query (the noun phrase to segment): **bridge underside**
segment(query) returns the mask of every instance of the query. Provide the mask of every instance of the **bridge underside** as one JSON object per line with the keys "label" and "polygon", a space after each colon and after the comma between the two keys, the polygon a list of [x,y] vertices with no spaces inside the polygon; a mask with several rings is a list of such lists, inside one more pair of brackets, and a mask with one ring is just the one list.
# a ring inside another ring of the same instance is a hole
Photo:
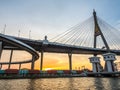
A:
{"label": "bridge underside", "polygon": [[[42,51],[52,53],[65,53],[80,54],[93,54],[91,55],[96,54],[103,54],[107,52],[107,50],[105,49],[94,48],[84,47],[78,46],[68,45],[66,44],[62,45],[50,42],[48,44],[44,45],[43,42],[44,41],[40,41],[32,40],[22,39],[14,37],[15,39],[19,40],[24,43],[30,46],[36,50],[37,51],[41,52]],[[3,46],[5,47],[2,47],[6,50],[12,50],[10,49],[17,50],[22,50],[22,49],[9,44],[10,43],[3,42]],[[115,53],[116,55],[120,55],[120,50],[110,50],[111,53]]]}

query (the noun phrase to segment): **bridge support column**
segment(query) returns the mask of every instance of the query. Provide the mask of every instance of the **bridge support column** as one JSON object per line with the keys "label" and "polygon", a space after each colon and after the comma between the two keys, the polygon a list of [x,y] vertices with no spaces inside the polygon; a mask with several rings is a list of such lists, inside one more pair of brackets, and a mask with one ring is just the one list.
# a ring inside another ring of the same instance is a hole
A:
{"label": "bridge support column", "polygon": [[71,72],[72,68],[72,53],[68,53],[69,61],[69,69]]}
{"label": "bridge support column", "polygon": [[21,62],[19,65],[19,71],[21,68]]}
{"label": "bridge support column", "polygon": [[31,68],[31,70],[34,70],[34,65],[35,61],[33,60],[35,60],[33,55],[32,57]]}
{"label": "bridge support column", "polygon": [[2,68],[2,64],[0,64],[0,71]]}
{"label": "bridge support column", "polygon": [[101,72],[102,71],[102,67],[100,63],[100,59],[99,61],[100,57],[97,57],[95,56],[93,57],[88,58],[90,59],[90,63],[92,63],[92,68],[93,72]]}
{"label": "bridge support column", "polygon": [[12,58],[13,54],[13,50],[11,50],[10,59],[8,69],[10,69]]}
{"label": "bridge support column", "polygon": [[1,60],[2,50],[2,42],[0,42],[0,58]]}
{"label": "bridge support column", "polygon": [[105,62],[105,71],[110,72],[114,72],[115,70],[115,66],[114,62],[116,59],[115,54],[113,53],[105,53],[107,54],[103,54],[103,55]]}
{"label": "bridge support column", "polygon": [[44,51],[42,49],[41,53],[41,57],[40,60],[41,58],[40,65],[40,70],[42,70],[43,66],[43,57]]}

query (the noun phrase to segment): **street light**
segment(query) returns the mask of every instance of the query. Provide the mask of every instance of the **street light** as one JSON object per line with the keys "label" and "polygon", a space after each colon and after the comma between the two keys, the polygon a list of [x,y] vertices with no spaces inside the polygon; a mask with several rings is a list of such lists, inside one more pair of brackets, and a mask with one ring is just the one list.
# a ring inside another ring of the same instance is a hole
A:
{"label": "street light", "polygon": [[18,32],[18,37],[20,37],[20,29]]}
{"label": "street light", "polygon": [[31,29],[29,32],[29,40],[31,37]]}
{"label": "street light", "polygon": [[6,24],[4,25],[3,34],[5,34]]}

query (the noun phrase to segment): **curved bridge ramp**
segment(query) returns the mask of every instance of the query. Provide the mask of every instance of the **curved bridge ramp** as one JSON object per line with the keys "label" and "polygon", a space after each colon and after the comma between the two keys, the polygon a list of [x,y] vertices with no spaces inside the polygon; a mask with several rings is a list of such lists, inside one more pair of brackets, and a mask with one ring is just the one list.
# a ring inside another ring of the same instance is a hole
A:
{"label": "curved bridge ramp", "polygon": [[[17,61],[15,62],[11,62],[11,64],[15,64],[24,63],[29,63],[33,61],[31,60],[35,60],[34,61],[38,59],[39,57],[39,55],[36,50],[31,47],[28,45],[20,41],[15,39],[15,38],[10,37],[6,35],[0,34],[0,41],[9,43],[10,44],[22,49],[23,50],[24,50],[28,52],[32,55],[33,58],[34,56],[34,59],[28,60],[26,60],[18,62]],[[9,62],[0,62],[0,64],[9,64]]]}

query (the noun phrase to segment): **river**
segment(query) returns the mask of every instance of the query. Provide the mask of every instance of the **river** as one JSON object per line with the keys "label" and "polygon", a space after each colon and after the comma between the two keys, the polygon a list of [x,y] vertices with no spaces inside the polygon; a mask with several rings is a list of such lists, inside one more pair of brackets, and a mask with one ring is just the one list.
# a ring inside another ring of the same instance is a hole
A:
{"label": "river", "polygon": [[48,78],[32,79],[7,79],[9,80],[5,79],[1,79],[0,82],[0,90],[120,90],[120,78],[99,78],[83,77],[76,77],[78,78],[72,77],[74,78]]}

